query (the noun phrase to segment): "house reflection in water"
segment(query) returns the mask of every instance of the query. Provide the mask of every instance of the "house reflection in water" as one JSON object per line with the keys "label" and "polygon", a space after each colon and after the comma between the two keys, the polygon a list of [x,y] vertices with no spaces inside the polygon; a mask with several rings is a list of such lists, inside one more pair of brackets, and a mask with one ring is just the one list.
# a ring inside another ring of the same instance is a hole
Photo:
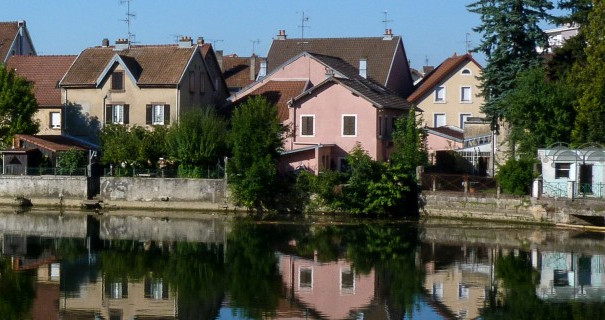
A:
{"label": "house reflection in water", "polygon": [[373,270],[367,274],[356,273],[349,262],[343,259],[330,262],[319,262],[316,254],[313,260],[291,255],[280,255],[279,260],[279,266],[282,279],[287,290],[287,297],[299,303],[302,307],[310,309],[309,312],[323,318],[330,319],[342,319],[349,318],[353,315],[360,320],[364,318],[363,309],[370,307],[375,294],[375,274]]}

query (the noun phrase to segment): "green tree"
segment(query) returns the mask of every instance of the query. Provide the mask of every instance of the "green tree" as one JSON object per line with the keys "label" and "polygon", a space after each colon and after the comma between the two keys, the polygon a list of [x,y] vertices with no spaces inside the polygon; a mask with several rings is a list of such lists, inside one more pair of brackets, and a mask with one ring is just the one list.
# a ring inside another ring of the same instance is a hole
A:
{"label": "green tree", "polygon": [[38,132],[39,128],[39,124],[32,119],[38,108],[37,102],[33,93],[32,86],[23,78],[19,76],[12,70],[8,71],[4,65],[0,65],[0,143],[3,148],[11,145],[14,134],[34,134]]}
{"label": "green tree", "polygon": [[499,169],[496,175],[496,179],[505,192],[516,195],[526,195],[530,193],[532,182],[535,176],[533,169],[535,162],[533,158],[518,159],[511,158],[503,165]]}
{"label": "green tree", "polygon": [[[124,163],[131,164],[137,161],[138,156],[138,152],[134,152],[138,147],[137,141],[127,126],[119,125],[112,125],[107,126],[101,131],[100,136],[102,154],[101,161],[105,164],[120,164]],[[136,132],[138,129],[134,128]]]}
{"label": "green tree", "polygon": [[400,166],[405,174],[415,175],[416,167],[428,165],[428,156],[426,148],[426,134],[422,127],[422,120],[416,117],[415,110],[413,107],[408,116],[400,117],[396,120],[396,127],[393,133],[393,140],[394,150],[391,156],[391,162]]}
{"label": "green tree", "polygon": [[231,131],[232,157],[228,163],[228,177],[235,199],[247,207],[261,210],[265,207],[270,207],[279,185],[277,167],[277,160],[283,147],[283,136],[285,129],[277,117],[277,108],[261,96],[251,98],[236,109],[233,114]]}
{"label": "green tree", "polygon": [[61,152],[57,160],[57,167],[61,169],[62,173],[66,174],[70,174],[74,173],[77,169],[81,169],[87,165],[86,160],[86,156],[85,151],[74,149],[76,148],[70,148],[69,150]]}
{"label": "green tree", "polygon": [[498,121],[505,116],[507,105],[503,103],[503,99],[514,87],[514,80],[521,71],[538,66],[543,62],[535,47],[545,47],[547,43],[547,37],[538,24],[543,21],[551,18],[547,11],[554,7],[549,0],[479,0],[467,6],[469,11],[480,15],[481,25],[472,30],[483,34],[482,42],[474,51],[483,52],[486,56],[487,64],[479,78],[481,82],[482,95],[485,99],[485,103],[482,107],[482,111],[491,119],[492,127],[498,130]]}
{"label": "green tree", "polygon": [[167,140],[168,148],[172,158],[182,165],[189,167],[214,165],[227,154],[228,146],[227,121],[217,114],[212,107],[205,107],[200,110],[193,111],[186,113],[180,117],[180,120],[171,127],[167,135]]}
{"label": "green tree", "polygon": [[580,93],[576,108],[578,113],[573,131],[572,138],[575,143],[594,142],[605,143],[605,69],[602,62],[605,61],[605,1],[595,1],[593,10],[588,14],[588,23],[583,30],[587,43],[584,50],[586,57],[586,61],[576,63],[573,69],[573,77],[578,83],[578,88]]}
{"label": "green tree", "polygon": [[576,113],[573,106],[576,96],[576,91],[573,86],[569,86],[565,80],[548,80],[545,69],[541,67],[537,67],[521,74],[515,81],[515,88],[502,100],[508,107],[505,114],[511,125],[509,139],[518,146],[518,150],[523,156],[534,157],[538,148],[544,147],[557,142],[569,142]]}

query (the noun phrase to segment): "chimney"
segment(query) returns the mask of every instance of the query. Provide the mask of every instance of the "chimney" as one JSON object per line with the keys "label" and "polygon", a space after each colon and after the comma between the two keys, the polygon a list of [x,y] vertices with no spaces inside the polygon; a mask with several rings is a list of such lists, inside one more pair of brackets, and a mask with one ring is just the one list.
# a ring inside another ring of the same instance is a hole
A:
{"label": "chimney", "polygon": [[385,29],[385,34],[384,32],[383,40],[392,40],[393,38],[392,29]]}
{"label": "chimney", "polygon": [[254,53],[250,58],[249,64],[250,64],[249,70],[250,70],[249,74],[251,82],[252,80],[253,82],[256,78],[256,65],[257,57]]}
{"label": "chimney", "polygon": [[191,48],[192,46],[192,38],[190,37],[184,36],[179,39],[178,46],[180,48]]}
{"label": "chimney", "polygon": [[26,26],[26,22],[25,20],[21,20],[17,22],[18,27],[21,28]]}
{"label": "chimney", "polygon": [[220,68],[222,72],[224,72],[223,57],[223,50],[216,50],[215,53],[216,58]]}
{"label": "chimney", "polygon": [[287,38],[286,31],[284,30],[278,30],[277,40],[286,40]]}
{"label": "chimney", "polygon": [[109,42],[108,38],[104,38],[102,41],[102,47],[107,48],[105,47],[109,47]]}
{"label": "chimney", "polygon": [[258,73],[258,79],[261,79],[267,75],[267,63],[266,59],[261,59],[260,65],[260,69]]}
{"label": "chimney", "polygon": [[202,37],[198,37],[197,42],[197,44],[201,46],[201,45],[205,44],[204,38]]}
{"label": "chimney", "polygon": [[119,51],[128,50],[130,46],[129,41],[128,39],[124,38],[120,38],[116,40],[114,51]]}

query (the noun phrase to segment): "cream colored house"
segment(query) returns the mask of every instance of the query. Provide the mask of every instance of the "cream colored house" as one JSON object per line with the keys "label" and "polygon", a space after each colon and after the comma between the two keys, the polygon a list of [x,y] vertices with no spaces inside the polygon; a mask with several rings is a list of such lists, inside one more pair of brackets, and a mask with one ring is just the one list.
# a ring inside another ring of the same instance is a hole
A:
{"label": "cream colored house", "polygon": [[105,39],[101,46],[86,49],[81,53],[60,82],[60,86],[63,90],[66,118],[64,131],[68,134],[94,141],[96,134],[103,127],[110,124],[149,126],[165,126],[177,120],[186,112],[209,105],[221,105],[225,99],[228,92],[223,81],[215,78],[203,56],[202,49],[203,43],[194,44],[190,37],[182,37],[177,45],[132,45],[125,39],[119,39],[114,46],[109,46],[109,42]]}
{"label": "cream colored house", "polygon": [[470,53],[459,56],[455,54],[448,58],[419,82],[412,94],[408,97],[408,101],[414,104],[423,111],[423,120],[425,126],[433,128],[449,125],[464,129],[464,122],[470,117],[485,117],[480,108],[484,102],[483,98],[479,95],[480,91],[479,85],[480,81],[476,78],[481,74],[482,67],[473,58]]}

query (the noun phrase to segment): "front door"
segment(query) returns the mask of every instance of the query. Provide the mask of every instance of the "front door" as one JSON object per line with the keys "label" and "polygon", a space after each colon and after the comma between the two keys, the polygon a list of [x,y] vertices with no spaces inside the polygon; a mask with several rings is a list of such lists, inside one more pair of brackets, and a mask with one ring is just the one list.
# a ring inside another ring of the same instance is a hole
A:
{"label": "front door", "polygon": [[581,164],[580,167],[579,183],[580,189],[580,193],[585,194],[592,194],[592,165],[585,164]]}

